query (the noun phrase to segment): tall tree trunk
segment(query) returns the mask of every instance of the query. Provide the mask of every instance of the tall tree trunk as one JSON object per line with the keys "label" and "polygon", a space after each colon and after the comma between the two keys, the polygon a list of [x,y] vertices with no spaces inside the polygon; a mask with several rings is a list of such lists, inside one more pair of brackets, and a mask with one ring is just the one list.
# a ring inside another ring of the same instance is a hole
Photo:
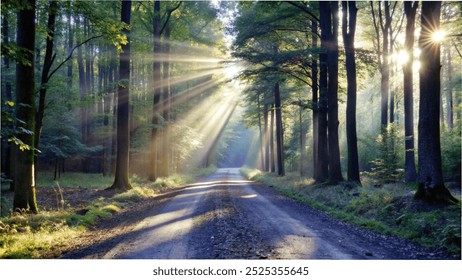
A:
{"label": "tall tree trunk", "polygon": [[163,52],[166,57],[165,61],[163,63],[163,112],[162,110],[164,122],[162,134],[162,142],[161,159],[160,166],[159,175],[163,177],[168,177],[169,175],[170,140],[170,105],[171,98],[170,87],[170,64],[169,60],[170,50],[170,28],[167,24],[163,38]]}
{"label": "tall tree trunk", "polygon": [[328,74],[328,131],[329,179],[330,183],[334,184],[340,181],[343,181],[341,170],[340,155],[338,131],[339,122],[338,119],[338,57],[339,53],[338,48],[338,2],[332,0],[331,5],[332,27],[329,40],[329,46],[327,50]]}
{"label": "tall tree trunk", "polygon": [[[28,0],[27,5],[18,12],[17,25],[17,46],[28,51],[24,53],[24,61],[28,63],[17,63],[16,70],[16,104],[22,104],[17,107],[16,118],[24,122],[21,126],[27,130],[33,132],[35,128],[35,98],[34,89],[35,49],[35,0]],[[34,134],[21,132],[17,136],[23,143],[30,146],[30,148],[22,151],[17,151],[16,156],[15,181],[15,188],[13,204],[13,209],[18,210],[25,209],[37,214],[38,210],[36,199],[36,194],[34,174]]]}
{"label": "tall tree trunk", "polygon": [[346,129],[348,152],[348,166],[347,177],[349,181],[360,183],[359,165],[357,141],[356,122],[356,98],[357,92],[356,69],[355,57],[354,40],[356,28],[357,9],[355,1],[342,1],[342,31],[346,57],[347,87],[347,98],[346,121]]}
{"label": "tall tree trunk", "polygon": [[444,184],[442,169],[440,138],[440,124],[439,120],[440,108],[440,47],[439,43],[432,40],[432,35],[440,26],[440,20],[441,2],[426,2],[422,2],[421,25],[422,30],[419,40],[419,47],[421,50],[421,61],[424,66],[420,68],[420,96],[419,113],[418,136],[418,155],[419,177],[419,188],[414,197],[430,202],[445,203],[458,201],[451,194]]}
{"label": "tall tree trunk", "polygon": [[[382,56],[381,77],[381,124],[383,131],[386,127],[388,123],[388,110],[389,88],[389,76],[390,74],[388,58],[389,54],[389,29],[391,24],[390,7],[390,1],[384,1],[385,22],[382,28],[382,37],[383,41],[382,46]],[[379,9],[381,9],[380,1],[379,3]]]}
{"label": "tall tree trunk", "polygon": [[270,171],[273,173],[277,172],[276,171],[276,156],[274,142],[275,128],[274,130],[275,122],[275,108],[274,104],[275,103],[271,104],[270,119],[270,132],[269,137],[270,157]]}
{"label": "tall tree trunk", "polygon": [[303,124],[303,106],[299,106],[299,115],[300,135],[300,165],[299,163],[300,169],[300,176],[302,177],[306,176],[306,165],[307,161],[306,148],[306,136],[307,132],[304,125]]}
{"label": "tall tree trunk", "polygon": [[[86,126],[87,121],[86,118],[86,110],[85,106],[86,100],[86,87],[85,70],[83,58],[83,54],[82,47],[79,47],[77,51],[77,57],[79,82],[80,98],[81,102],[80,117],[81,137],[82,143],[86,143],[87,139]],[[75,20],[76,20],[76,24],[77,28],[82,28],[80,25],[80,16],[78,15]]]}
{"label": "tall tree trunk", "polygon": [[414,182],[417,178],[415,163],[414,130],[414,115],[413,110],[414,106],[413,101],[413,71],[412,67],[413,63],[414,36],[415,28],[415,20],[418,3],[417,1],[412,2],[406,1],[404,3],[404,9],[407,20],[406,26],[405,45],[405,50],[409,56],[409,60],[403,66],[404,107],[405,137],[405,182]]}
{"label": "tall tree trunk", "polygon": [[446,122],[449,130],[452,130],[454,125],[453,116],[453,67],[452,62],[451,47],[446,48],[446,59],[447,71],[446,92],[447,90],[446,97]]}
{"label": "tall tree trunk", "polygon": [[[69,7],[68,8],[68,50],[69,54],[72,51],[74,43],[74,33],[72,25],[72,19],[71,21],[72,15],[72,2],[68,2]],[[73,65],[72,60],[68,63],[67,68],[67,77],[68,79],[67,84],[69,89],[71,89],[73,84]]]}
{"label": "tall tree trunk", "polygon": [[269,141],[270,137],[269,132],[269,126],[268,128],[269,122],[269,115],[268,104],[264,103],[263,113],[264,123],[264,132],[263,130],[264,138],[264,165],[263,170],[265,171],[269,171],[270,169],[270,145]]}
{"label": "tall tree trunk", "polygon": [[[319,104],[318,97],[318,59],[314,56],[312,60],[311,70],[312,90],[312,117],[313,131],[312,135],[313,135],[312,143],[313,165],[313,178],[315,178],[315,172],[317,168],[317,161],[318,139],[318,115],[319,107],[318,102]],[[311,24],[312,40],[312,45],[316,47],[318,46],[318,24],[316,20],[312,20]]]}
{"label": "tall tree trunk", "polygon": [[329,3],[326,1],[319,1],[321,36],[321,47],[324,51],[319,54],[320,65],[319,80],[319,90],[318,113],[317,117],[318,121],[317,127],[318,131],[318,145],[316,153],[316,160],[315,181],[319,183],[325,182],[328,178],[328,162],[327,129],[327,98],[328,79],[327,62],[327,54],[328,42],[330,30],[330,12]]}
{"label": "tall tree trunk", "polygon": [[275,110],[276,118],[276,137],[277,151],[277,155],[278,175],[281,176],[285,176],[284,157],[284,150],[283,131],[282,118],[281,103],[279,83],[277,82],[274,87]]}
{"label": "tall tree trunk", "polygon": [[[35,142],[34,146],[39,149],[39,143],[43,126],[43,121],[45,109],[45,103],[49,78],[49,73],[54,60],[53,53],[56,16],[58,5],[58,1],[50,1],[47,27],[46,42],[46,48],[41,78],[41,84],[39,93],[39,97],[38,110],[36,116],[36,121],[34,133],[35,133],[34,142]],[[37,174],[37,159],[35,162],[35,174]]]}
{"label": "tall tree trunk", "polygon": [[[116,164],[115,179],[111,189],[124,190],[131,189],[132,187],[129,181],[129,155],[130,141],[129,132],[130,130],[129,125],[130,113],[129,115],[130,103],[130,88],[130,30],[125,28],[124,33],[127,37],[127,43],[122,46],[122,52],[119,59],[119,83],[118,90],[117,113],[117,155]],[[131,7],[131,1],[122,1],[121,19],[125,24],[130,25]]]}
{"label": "tall tree trunk", "polygon": [[260,107],[260,94],[258,91],[257,96],[257,107],[258,119],[259,137],[260,146],[259,150],[260,156],[260,169],[264,169],[264,145],[262,129],[262,125]]}
{"label": "tall tree trunk", "polygon": [[151,132],[150,147],[151,158],[150,162],[150,166],[149,179],[154,182],[158,176],[158,140],[160,120],[159,119],[159,115],[161,112],[160,103],[161,91],[161,87],[160,83],[161,79],[161,65],[159,57],[158,57],[161,51],[160,37],[161,33],[161,28],[160,1],[154,1],[154,13],[153,28],[154,32],[153,53],[154,58],[153,67],[153,80],[154,94],[152,118],[152,123],[153,127]]}
{"label": "tall tree trunk", "polygon": [[[15,149],[10,142],[4,141],[2,144],[2,154],[5,155],[2,159],[2,164],[4,164],[2,171],[4,170],[6,177],[11,180],[10,185],[9,191],[14,191],[14,179]],[[7,15],[4,15],[2,21],[1,34],[2,32],[3,42],[5,45],[9,44],[9,20]],[[5,82],[5,97],[4,97],[6,101],[13,101],[12,90],[12,86],[9,80]],[[3,67],[7,72],[10,68],[10,61],[6,54],[3,58],[4,63]]]}

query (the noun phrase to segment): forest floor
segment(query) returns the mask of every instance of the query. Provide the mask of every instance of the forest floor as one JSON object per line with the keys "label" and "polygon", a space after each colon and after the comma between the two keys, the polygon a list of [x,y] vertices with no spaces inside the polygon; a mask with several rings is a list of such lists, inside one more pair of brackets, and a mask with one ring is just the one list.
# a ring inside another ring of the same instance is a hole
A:
{"label": "forest floor", "polygon": [[[274,188],[246,180],[237,169],[220,169],[213,174],[205,177],[198,183],[177,188],[167,188],[149,197],[122,203],[113,200],[118,194],[100,189],[94,189],[82,187],[70,187],[62,188],[62,195],[67,206],[72,206],[76,214],[70,220],[83,218],[77,222],[84,224],[87,217],[96,212],[95,207],[111,210],[109,215],[100,214],[83,230],[71,238],[67,237],[63,241],[49,247],[39,248],[35,255],[24,257],[73,259],[82,258],[104,258],[203,259],[460,259],[460,254],[451,254],[441,248],[431,249],[389,234],[383,234],[350,224],[296,200],[289,198]],[[59,206],[59,192],[49,187],[37,187],[39,204],[42,209],[51,209]],[[100,201],[90,206],[89,201]],[[19,256],[11,255],[14,259]]]}
{"label": "forest floor", "polygon": [[349,224],[304,204],[288,198],[272,188],[253,182],[245,181],[238,169],[219,169],[217,172],[205,178],[203,182],[186,187],[165,192],[158,196],[131,205],[110,219],[103,219],[88,231],[65,246],[45,257],[56,258],[117,258],[192,259],[457,259],[461,256],[449,254],[441,249],[430,249],[391,235],[381,234]]}

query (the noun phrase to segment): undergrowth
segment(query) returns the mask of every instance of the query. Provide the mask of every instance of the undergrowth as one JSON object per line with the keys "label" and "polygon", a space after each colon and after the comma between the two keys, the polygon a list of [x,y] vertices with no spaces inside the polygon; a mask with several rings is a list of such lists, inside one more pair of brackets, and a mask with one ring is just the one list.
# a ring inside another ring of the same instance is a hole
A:
{"label": "undergrowth", "polygon": [[246,177],[272,187],[289,197],[310,205],[335,217],[366,228],[382,233],[396,235],[415,242],[427,247],[436,248],[442,248],[452,254],[460,255],[461,241],[461,204],[445,206],[429,205],[414,199],[413,195],[417,188],[417,185],[399,183],[383,185],[375,188],[373,184],[361,186],[350,183],[344,183],[337,185],[316,185],[313,180],[301,178],[297,175],[290,174],[284,177],[278,177],[272,174],[263,173],[258,170],[243,168],[242,171]]}
{"label": "undergrowth", "polygon": [[[115,193],[109,197],[102,196],[86,204],[84,208],[58,207],[54,210],[43,210],[37,214],[11,212],[6,217],[0,217],[0,258],[41,258],[45,252],[65,245],[67,240],[78,237],[90,226],[96,224],[100,219],[109,217],[114,214],[120,212],[124,207],[147,198],[153,197],[166,189],[175,188],[193,182],[196,174],[189,175],[173,175],[167,178],[159,178],[154,182],[149,182],[138,176],[134,175],[131,180],[134,189],[121,193]],[[65,173],[58,183],[53,181],[50,175],[44,174],[38,182],[39,186],[54,188],[58,185],[62,188],[79,186],[83,188],[104,189],[111,185],[113,178],[105,177],[97,174]],[[2,205],[11,205],[11,202],[2,198]],[[65,194],[59,199],[66,200]]]}

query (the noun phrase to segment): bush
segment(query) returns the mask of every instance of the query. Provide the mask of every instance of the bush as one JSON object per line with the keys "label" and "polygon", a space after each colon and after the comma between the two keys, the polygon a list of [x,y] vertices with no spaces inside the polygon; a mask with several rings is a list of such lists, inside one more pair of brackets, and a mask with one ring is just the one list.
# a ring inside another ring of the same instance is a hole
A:
{"label": "bush", "polygon": [[403,177],[404,171],[401,167],[402,165],[402,159],[399,152],[404,150],[403,145],[404,140],[402,138],[399,128],[396,124],[389,124],[385,130],[376,138],[377,147],[379,150],[378,158],[370,162],[372,166],[371,171],[363,173],[372,177],[379,184],[386,184],[401,181]]}
{"label": "bush", "polygon": [[450,131],[446,131],[442,133],[441,140],[442,165],[444,177],[448,180],[460,182],[461,178],[461,134],[460,127],[457,125],[458,129],[454,129]]}

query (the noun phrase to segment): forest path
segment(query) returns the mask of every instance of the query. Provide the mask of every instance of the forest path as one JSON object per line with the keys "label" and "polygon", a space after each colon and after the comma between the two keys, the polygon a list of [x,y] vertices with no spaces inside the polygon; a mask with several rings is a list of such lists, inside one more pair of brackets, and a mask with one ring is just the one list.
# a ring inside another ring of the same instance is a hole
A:
{"label": "forest path", "polygon": [[97,255],[80,257],[136,259],[310,259],[399,259],[432,258],[423,248],[397,238],[381,235],[346,224],[310,207],[286,198],[273,189],[244,179],[240,174],[238,168],[222,168],[201,182],[189,186],[151,210],[131,231],[125,238],[107,244]]}

